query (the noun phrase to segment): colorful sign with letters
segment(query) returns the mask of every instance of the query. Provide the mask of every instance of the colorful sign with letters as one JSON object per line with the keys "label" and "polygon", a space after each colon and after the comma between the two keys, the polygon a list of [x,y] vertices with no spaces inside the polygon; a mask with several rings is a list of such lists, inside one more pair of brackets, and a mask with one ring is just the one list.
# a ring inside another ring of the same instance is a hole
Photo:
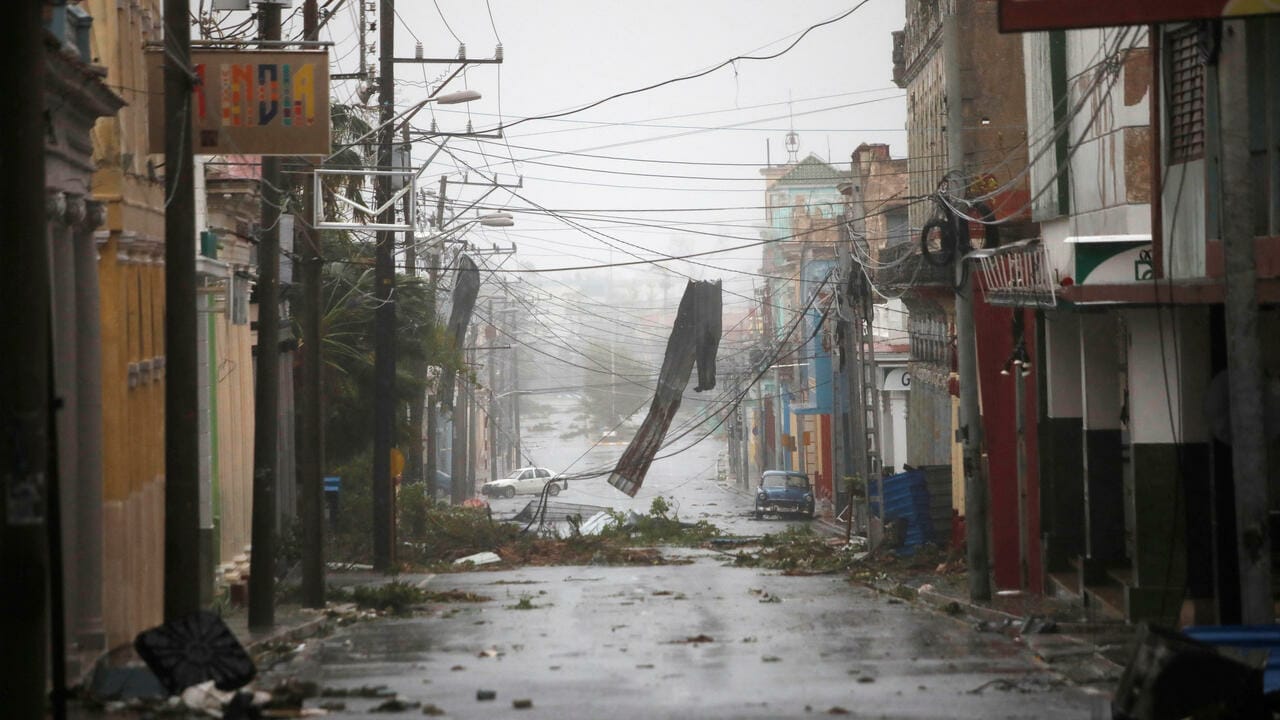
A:
{"label": "colorful sign with letters", "polygon": [[[287,155],[328,155],[330,147],[328,52],[317,51],[192,50],[191,59],[196,82],[190,105],[193,153],[198,154]],[[148,54],[149,80],[152,101],[149,108],[149,129],[150,151],[160,153],[164,152],[163,54],[157,51]]]}

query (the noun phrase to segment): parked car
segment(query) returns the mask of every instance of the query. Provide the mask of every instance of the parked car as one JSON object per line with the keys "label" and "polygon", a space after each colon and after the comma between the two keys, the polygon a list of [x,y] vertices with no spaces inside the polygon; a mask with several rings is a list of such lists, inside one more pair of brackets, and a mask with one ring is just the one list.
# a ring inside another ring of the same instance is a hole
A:
{"label": "parked car", "polygon": [[549,485],[547,492],[551,495],[558,495],[560,491],[567,489],[567,480],[558,478],[549,469],[537,467],[527,467],[514,470],[508,477],[484,483],[480,490],[486,496],[511,498],[516,494],[538,494],[542,492],[544,487]]}
{"label": "parked car", "polygon": [[765,513],[789,514],[800,514],[806,517],[813,517],[815,508],[815,499],[809,479],[803,472],[772,470],[762,473],[755,500],[755,517],[760,520]]}

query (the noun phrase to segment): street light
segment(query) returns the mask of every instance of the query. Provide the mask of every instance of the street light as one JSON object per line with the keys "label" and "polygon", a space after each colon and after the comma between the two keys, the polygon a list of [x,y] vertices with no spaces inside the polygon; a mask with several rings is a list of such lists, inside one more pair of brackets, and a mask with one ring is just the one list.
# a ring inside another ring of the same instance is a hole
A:
{"label": "street light", "polygon": [[459,240],[452,240],[451,237],[470,227],[477,225],[488,227],[511,227],[515,224],[513,215],[506,212],[494,212],[481,215],[454,225],[442,231],[424,238],[419,242],[415,243],[415,248],[424,249],[429,252],[437,250],[445,244],[451,242],[465,245],[467,241]]}

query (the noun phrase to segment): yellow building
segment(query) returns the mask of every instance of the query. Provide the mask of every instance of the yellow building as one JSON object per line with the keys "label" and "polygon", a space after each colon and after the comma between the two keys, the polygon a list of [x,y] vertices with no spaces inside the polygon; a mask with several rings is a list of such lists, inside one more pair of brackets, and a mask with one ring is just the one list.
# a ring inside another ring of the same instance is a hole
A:
{"label": "yellow building", "polygon": [[104,583],[103,620],[109,647],[129,642],[137,632],[162,621],[164,482],[164,248],[163,179],[155,168],[160,159],[147,154],[146,79],[143,45],[162,38],[159,0],[133,0],[122,3],[92,0],[87,4],[93,17],[92,54],[108,70],[106,84],[128,103],[114,117],[99,119],[93,134],[96,171],[93,178],[93,197],[104,205],[105,221],[98,231],[102,363]]}

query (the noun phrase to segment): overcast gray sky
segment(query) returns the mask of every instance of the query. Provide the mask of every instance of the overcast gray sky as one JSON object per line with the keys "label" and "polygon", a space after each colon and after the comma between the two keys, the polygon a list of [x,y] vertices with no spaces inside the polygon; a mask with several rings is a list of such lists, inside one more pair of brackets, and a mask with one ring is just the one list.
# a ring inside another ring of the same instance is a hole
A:
{"label": "overcast gray sky", "polygon": [[[472,233],[472,240],[517,245],[520,252],[503,267],[555,268],[635,260],[628,253],[649,257],[717,249],[758,240],[767,141],[774,164],[786,161],[785,136],[792,123],[800,138],[800,157],[812,152],[843,167],[859,142],[888,142],[896,156],[905,153],[905,100],[891,81],[891,33],[905,22],[902,0],[871,0],[846,19],[811,31],[795,48],[775,60],[742,60],[709,75],[611,101],[565,118],[525,122],[509,130],[505,141],[451,139],[455,159],[441,155],[425,173],[430,188],[442,172],[457,178],[469,165],[498,174],[505,183],[524,176],[521,198],[500,190],[485,203],[509,207],[517,215],[517,227]],[[806,28],[851,10],[858,0],[707,0],[671,2],[591,2],[582,0],[401,0],[397,5],[396,56],[409,58],[420,41],[427,57],[454,57],[462,40],[470,57],[491,57],[499,40],[504,48],[505,64],[474,66],[446,88],[479,90],[484,98],[471,104],[433,107],[440,131],[489,130],[500,122],[572,109],[608,96],[706,69],[737,55],[776,53]],[[751,281],[740,274],[759,268],[758,247],[665,266],[697,278],[723,278],[739,289]],[[335,43],[333,72],[357,71],[356,19],[360,0],[348,0],[324,30]],[[453,68],[399,64],[397,105],[409,105]],[[634,277],[629,270],[559,273],[559,280],[598,281]],[[545,214],[520,212],[535,205],[571,215],[576,221],[610,237],[593,236]],[[334,97],[340,101],[354,97],[357,82],[335,82]],[[658,227],[631,227],[611,221],[628,219]],[[422,112],[414,125],[426,128],[433,114]],[[459,200],[475,196],[475,188],[457,188]],[[562,154],[570,152],[612,156],[617,160]],[[415,156],[424,160],[429,149],[419,144]],[[377,21],[376,3],[370,2],[369,20]],[[690,231],[731,235],[723,239]],[[745,302],[730,296],[726,306]]]}

